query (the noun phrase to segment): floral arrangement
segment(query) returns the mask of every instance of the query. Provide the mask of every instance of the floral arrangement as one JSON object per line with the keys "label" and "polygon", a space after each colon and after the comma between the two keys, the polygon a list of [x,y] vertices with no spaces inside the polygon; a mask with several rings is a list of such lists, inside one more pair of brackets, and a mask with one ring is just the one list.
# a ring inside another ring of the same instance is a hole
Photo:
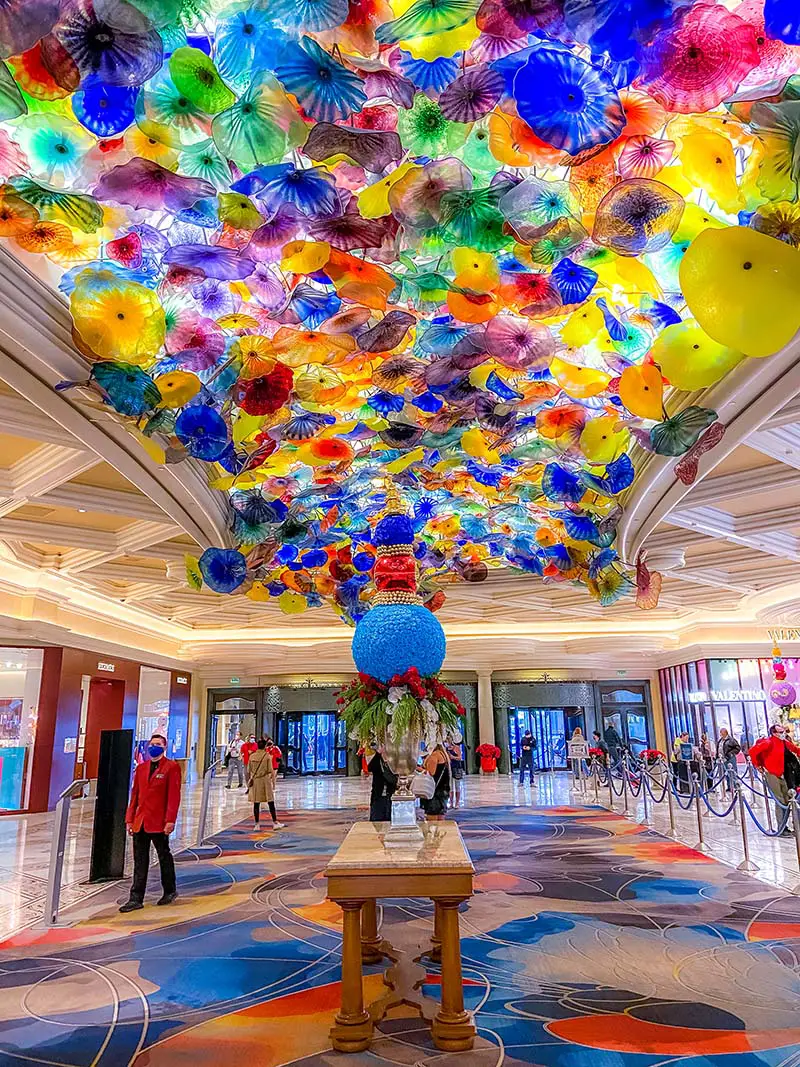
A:
{"label": "floral arrangement", "polygon": [[600,760],[604,759],[606,755],[602,748],[596,747],[589,747],[588,752],[589,756]]}
{"label": "floral arrangement", "polygon": [[665,753],[657,749],[644,749],[641,754],[641,759],[649,766],[654,764],[666,758]]}
{"label": "floral arrangement", "polygon": [[435,676],[422,677],[415,666],[401,674],[396,674],[385,683],[368,674],[362,672],[337,695],[336,701],[350,737],[362,743],[382,742],[389,736],[393,739],[398,739],[407,734],[415,734],[430,747],[461,731],[461,718],[466,713],[456,695]]}

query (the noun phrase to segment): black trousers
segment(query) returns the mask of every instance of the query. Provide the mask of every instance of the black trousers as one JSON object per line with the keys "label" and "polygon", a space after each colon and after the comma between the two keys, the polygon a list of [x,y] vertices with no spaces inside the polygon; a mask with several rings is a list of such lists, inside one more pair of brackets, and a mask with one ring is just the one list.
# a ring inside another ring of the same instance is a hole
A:
{"label": "black trousers", "polygon": [[176,892],[176,878],[174,861],[169,846],[169,836],[164,833],[149,833],[142,829],[133,834],[134,871],[130,894],[130,899],[142,902],[146,891],[150,858],[151,842],[155,848],[159,862],[162,887],[165,894]]}
{"label": "black trousers", "polygon": [[[273,822],[277,822],[277,814],[275,804],[273,801],[268,802],[268,806]],[[255,822],[259,822],[260,818],[260,803],[254,803],[253,807],[254,819]]]}
{"label": "black trousers", "polygon": [[533,761],[532,756],[528,757],[523,756],[521,759],[520,768],[520,782],[524,782],[526,771],[528,772],[531,783],[533,783],[534,773]]}

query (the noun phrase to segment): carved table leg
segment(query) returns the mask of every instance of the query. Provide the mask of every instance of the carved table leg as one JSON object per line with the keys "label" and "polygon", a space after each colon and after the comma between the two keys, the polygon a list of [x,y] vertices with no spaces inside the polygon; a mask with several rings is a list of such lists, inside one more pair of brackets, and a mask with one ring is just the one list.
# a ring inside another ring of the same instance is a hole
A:
{"label": "carved table leg", "polygon": [[361,916],[361,954],[362,962],[366,964],[379,963],[383,958],[384,954],[381,949],[382,940],[378,932],[376,899],[367,899],[363,905]]}
{"label": "carved table leg", "polygon": [[361,938],[361,917],[362,901],[339,902],[343,915],[341,1005],[330,1033],[333,1049],[342,1052],[360,1052],[368,1048],[371,1043],[373,1028],[369,1013],[364,1009],[362,977]]}
{"label": "carved table leg", "polygon": [[476,1032],[470,1013],[464,1010],[458,912],[462,899],[444,899],[436,902],[439,912],[439,935],[441,939],[441,1007],[432,1024],[432,1035],[435,1046],[442,1051],[464,1051],[472,1049]]}

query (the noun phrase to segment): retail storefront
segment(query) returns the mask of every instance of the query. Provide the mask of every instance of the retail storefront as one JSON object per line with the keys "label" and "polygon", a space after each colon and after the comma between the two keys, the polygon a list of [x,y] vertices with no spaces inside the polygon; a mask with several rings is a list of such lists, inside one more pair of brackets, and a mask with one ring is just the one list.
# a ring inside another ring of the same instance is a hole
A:
{"label": "retail storefront", "polygon": [[[313,682],[245,688],[209,689],[208,694],[205,767],[223,758],[227,744],[237,735],[273,736],[283,753],[285,772],[290,775],[358,775],[361,768],[356,745],[347,738],[344,723],[340,721],[336,709],[338,686]],[[477,745],[477,687],[473,684],[450,683],[467,710],[465,722],[465,739],[469,749]]]}
{"label": "retail storefront", "polygon": [[[767,732],[771,717],[772,706],[768,693],[774,678],[771,659],[732,659],[703,659],[659,670],[662,701],[670,743],[683,731],[688,731],[692,740],[697,741],[703,732],[715,740],[723,727],[746,748]],[[788,681],[800,686],[800,660],[784,659]]]}
{"label": "retail storefront", "polygon": [[653,745],[655,737],[649,681],[625,681],[492,682],[496,743],[501,748],[500,773],[518,768],[520,739],[527,729],[537,738],[536,765],[540,770],[559,770],[567,767],[567,742],[577,726],[589,740],[595,728],[603,734],[610,725],[616,729],[625,745],[635,754]]}
{"label": "retail storefront", "polygon": [[96,778],[102,730],[131,729],[134,733],[132,760],[139,758],[152,731],[167,736],[169,757],[183,761],[187,758],[191,675],[77,649],[56,647],[36,648],[0,647],[0,812],[52,810],[60,794],[75,778]]}

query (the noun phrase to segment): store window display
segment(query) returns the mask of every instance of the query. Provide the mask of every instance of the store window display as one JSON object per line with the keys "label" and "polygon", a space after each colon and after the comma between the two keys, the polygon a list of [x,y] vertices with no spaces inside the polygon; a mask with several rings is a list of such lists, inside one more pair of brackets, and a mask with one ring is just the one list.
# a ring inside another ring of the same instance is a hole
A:
{"label": "store window display", "polygon": [[17,811],[27,807],[30,788],[30,774],[37,726],[42,664],[42,649],[6,648],[0,650],[0,812]]}

